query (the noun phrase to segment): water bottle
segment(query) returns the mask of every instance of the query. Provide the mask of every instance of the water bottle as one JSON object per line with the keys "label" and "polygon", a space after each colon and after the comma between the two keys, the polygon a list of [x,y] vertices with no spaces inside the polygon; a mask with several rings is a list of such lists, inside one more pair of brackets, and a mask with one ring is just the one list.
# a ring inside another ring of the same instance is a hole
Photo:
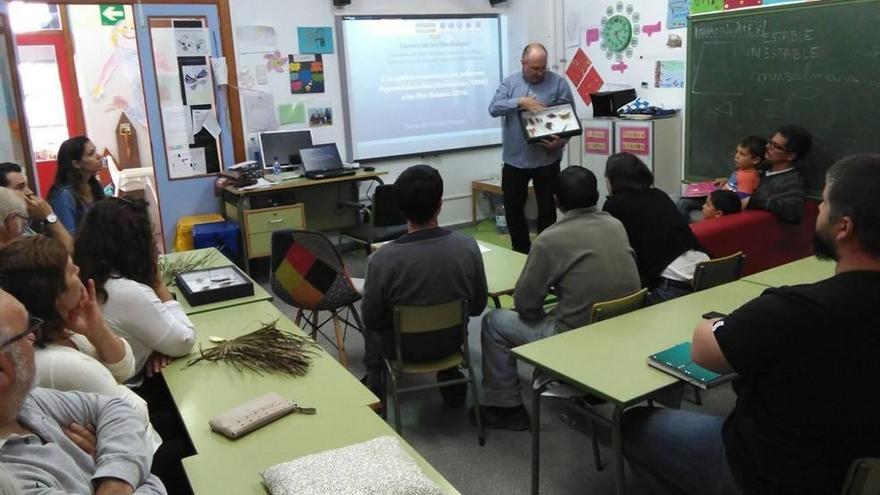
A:
{"label": "water bottle", "polygon": [[277,156],[276,155],[273,159],[273,166],[272,164],[273,174],[277,176],[281,174],[281,167],[280,162]]}
{"label": "water bottle", "polygon": [[503,204],[498,204],[495,208],[495,219],[496,229],[499,234],[507,234],[508,232],[506,221],[505,210]]}

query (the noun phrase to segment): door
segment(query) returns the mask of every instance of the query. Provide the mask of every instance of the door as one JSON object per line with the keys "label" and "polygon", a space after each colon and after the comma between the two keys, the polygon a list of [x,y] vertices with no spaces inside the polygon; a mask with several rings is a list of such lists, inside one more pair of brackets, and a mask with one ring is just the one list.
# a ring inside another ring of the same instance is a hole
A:
{"label": "door", "polygon": [[16,68],[15,44],[8,16],[8,1],[0,0],[0,148],[3,152],[2,161],[11,161],[23,166],[33,184],[34,178],[32,171],[32,160],[27,130],[27,125],[23,110],[21,87]]}
{"label": "door", "polygon": [[183,216],[221,212],[220,201],[214,196],[214,183],[218,173],[234,161],[228,111],[226,88],[217,84],[211,66],[211,58],[222,57],[218,13],[215,5],[184,5],[136,4],[135,21],[152,149],[164,242],[167,250],[172,250],[178,220]]}

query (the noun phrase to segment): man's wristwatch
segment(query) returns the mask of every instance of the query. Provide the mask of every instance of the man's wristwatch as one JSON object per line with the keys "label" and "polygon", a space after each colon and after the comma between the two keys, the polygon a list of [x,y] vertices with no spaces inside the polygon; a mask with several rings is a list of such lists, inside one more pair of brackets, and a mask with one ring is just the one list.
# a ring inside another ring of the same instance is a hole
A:
{"label": "man's wristwatch", "polygon": [[44,223],[47,225],[55,224],[58,220],[58,218],[56,214],[55,213],[51,213],[44,218]]}

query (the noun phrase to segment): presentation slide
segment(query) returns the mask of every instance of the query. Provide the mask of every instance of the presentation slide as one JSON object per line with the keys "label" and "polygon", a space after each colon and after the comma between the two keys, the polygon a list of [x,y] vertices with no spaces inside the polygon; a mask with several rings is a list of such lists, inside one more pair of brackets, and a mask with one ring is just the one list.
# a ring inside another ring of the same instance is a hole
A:
{"label": "presentation slide", "polygon": [[359,160],[499,144],[501,140],[500,119],[490,117],[487,109],[502,77],[503,32],[499,16],[475,16],[471,17],[393,18],[346,17],[341,19],[347,118],[346,127],[350,159]]}

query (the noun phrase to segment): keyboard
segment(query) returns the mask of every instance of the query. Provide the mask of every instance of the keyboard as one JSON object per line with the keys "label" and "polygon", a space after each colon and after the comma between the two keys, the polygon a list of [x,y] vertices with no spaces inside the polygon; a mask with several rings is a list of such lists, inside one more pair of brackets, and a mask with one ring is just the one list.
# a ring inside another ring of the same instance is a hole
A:
{"label": "keyboard", "polygon": [[355,175],[358,170],[348,169],[336,169],[334,170],[318,171],[314,171],[306,172],[305,175],[306,178],[316,180],[332,178]]}

